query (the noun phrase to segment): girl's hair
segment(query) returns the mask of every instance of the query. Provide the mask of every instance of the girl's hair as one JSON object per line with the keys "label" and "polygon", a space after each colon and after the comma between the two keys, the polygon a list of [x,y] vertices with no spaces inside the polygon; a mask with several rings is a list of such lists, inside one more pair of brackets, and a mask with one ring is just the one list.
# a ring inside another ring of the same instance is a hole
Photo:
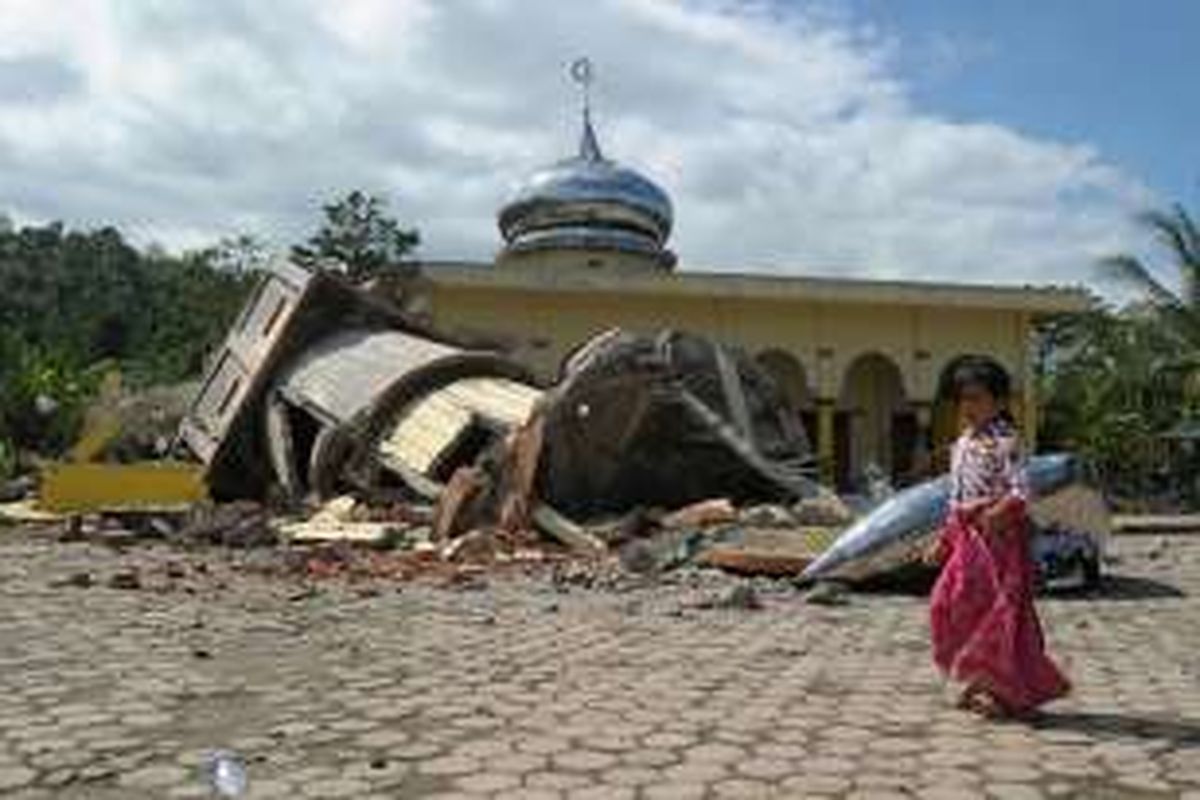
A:
{"label": "girl's hair", "polygon": [[1000,403],[1009,400],[1011,389],[1010,377],[1001,365],[989,358],[979,356],[965,358],[956,367],[952,375],[952,390],[955,401],[959,398],[964,388],[968,386],[977,386],[984,389]]}

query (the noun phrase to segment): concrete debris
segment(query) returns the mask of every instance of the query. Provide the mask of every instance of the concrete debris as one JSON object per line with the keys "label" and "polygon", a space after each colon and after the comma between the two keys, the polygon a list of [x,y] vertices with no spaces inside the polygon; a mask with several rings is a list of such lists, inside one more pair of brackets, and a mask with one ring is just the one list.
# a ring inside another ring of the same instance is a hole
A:
{"label": "concrete debris", "polygon": [[719,568],[736,574],[777,578],[795,577],[801,575],[808,566],[836,537],[840,529],[818,528],[801,528],[794,526],[789,528],[779,527],[737,528],[723,535],[720,540],[700,553],[697,559],[698,564]]}
{"label": "concrete debris", "polygon": [[[378,297],[331,274],[313,274],[282,262],[264,278],[209,369],[180,427],[179,437],[202,463],[214,496],[263,499],[273,487],[293,502],[309,497],[340,503],[347,514],[358,513],[353,502],[389,490],[399,492],[398,500],[433,502],[432,541],[451,554],[480,552],[481,537],[490,537],[505,557],[537,540],[587,558],[604,556],[608,544],[577,521],[657,507],[680,509],[662,520],[664,527],[695,528],[737,521],[733,501],[793,501],[817,495],[810,449],[796,415],[768,376],[740,351],[671,330],[648,338],[613,330],[591,340],[564,361],[560,383],[545,393],[522,365],[496,353],[464,349],[432,333]],[[384,528],[345,528],[367,520],[319,516],[287,525],[291,540],[377,540]],[[468,533],[475,544],[453,544]]]}
{"label": "concrete debris", "polygon": [[468,561],[478,563],[486,563],[494,561],[497,555],[497,541],[489,532],[478,530],[473,530],[454,539],[445,545],[441,554],[446,561]]}
{"label": "concrete debris", "polygon": [[797,526],[797,517],[788,509],[779,505],[765,504],[760,504],[742,510],[737,516],[740,523],[747,526],[762,528],[793,528]]}
{"label": "concrete debris", "polygon": [[23,476],[6,481],[0,482],[0,504],[16,503],[26,499],[36,491],[36,480],[31,476]]}
{"label": "concrete debris", "polygon": [[1115,515],[1111,521],[1111,528],[1124,534],[1194,533],[1200,530],[1200,514],[1184,514],[1180,515]]}
{"label": "concrete debris", "polygon": [[[905,560],[908,548],[873,560],[873,548],[919,540],[943,502],[941,483],[886,499],[865,524],[840,497],[815,482],[815,461],[798,413],[770,375],[738,348],[672,329],[645,335],[614,329],[593,337],[564,359],[553,386],[539,385],[528,367],[505,354],[475,348],[429,330],[425,322],[372,291],[327,272],[310,272],[282,261],[265,274],[187,403],[180,388],[123,396],[117,374],[110,376],[69,462],[50,466],[38,477],[36,506],[26,498],[36,488],[29,481],[0,485],[0,521],[64,523],[65,537],[124,548],[145,538],[189,546],[256,549],[236,556],[246,569],[313,580],[344,579],[375,593],[378,581],[425,578],[462,588],[485,584],[484,572],[551,570],[558,590],[688,580],[700,573],[739,583],[710,607],[760,609],[760,598],[752,579],[858,578]],[[1043,528],[1086,518],[1092,528],[1107,526],[1107,511],[1095,494],[1056,485],[1038,508]],[[169,572],[165,583],[134,570],[100,582],[116,588],[169,587],[183,578]],[[872,533],[830,567],[831,544],[846,528]],[[840,602],[839,589],[819,584],[806,599],[815,604]],[[1052,552],[1059,561],[1080,560],[1063,545]],[[908,516],[896,520],[883,512],[898,503]],[[179,418],[175,441],[165,434]]]}
{"label": "concrete debris", "polygon": [[482,521],[483,512],[479,505],[490,482],[483,471],[473,466],[459,468],[450,478],[435,507],[433,525],[433,540],[440,542],[444,542],[462,534],[471,527],[473,522]]}
{"label": "concrete debris", "polygon": [[221,504],[198,506],[189,517],[185,525],[174,537],[179,543],[217,545],[236,548],[247,548],[276,545],[278,541],[278,536],[272,524],[270,511],[261,504],[253,501],[239,501]]}
{"label": "concrete debris", "polygon": [[84,571],[82,572],[76,572],[62,579],[52,582],[51,585],[54,588],[70,587],[75,588],[91,588],[95,583],[94,576],[89,572]]}
{"label": "concrete debris", "polygon": [[607,550],[603,542],[548,506],[539,504],[533,515],[533,521],[538,529],[577,554],[588,556],[600,556]]}
{"label": "concrete debris", "polygon": [[751,583],[739,582],[723,592],[702,597],[691,606],[697,609],[721,609],[755,611],[764,609],[764,603],[758,591]]}
{"label": "concrete debris", "polygon": [[701,501],[691,504],[669,514],[661,519],[661,526],[668,529],[708,527],[737,521],[739,516],[737,511],[728,498],[720,498]]}
{"label": "concrete debris", "polygon": [[0,523],[41,525],[59,523],[67,518],[63,515],[43,510],[37,507],[36,500],[28,499],[14,502],[7,502],[0,505]]}
{"label": "concrete debris", "polygon": [[848,593],[844,584],[832,581],[819,581],[804,595],[804,601],[808,604],[822,606],[840,606],[848,604]]}
{"label": "concrete debris", "polygon": [[135,569],[130,569],[115,574],[111,576],[108,582],[109,588],[120,590],[126,590],[135,591],[140,590],[143,586],[141,576],[139,571]]}
{"label": "concrete debris", "polygon": [[797,525],[821,527],[826,526],[830,527],[850,525],[854,518],[854,514],[846,504],[832,492],[822,491],[818,496],[804,499],[798,503],[790,510]]}
{"label": "concrete debris", "polygon": [[280,534],[286,541],[295,544],[300,544],[338,541],[371,545],[381,547],[398,544],[403,539],[403,530],[391,523],[375,522],[310,521],[285,523],[276,526]]}
{"label": "concrete debris", "polygon": [[711,534],[695,529],[674,529],[667,530],[648,538],[631,541],[622,546],[619,552],[619,560],[623,567],[633,573],[648,574],[665,572],[695,561],[698,556],[714,540]]}
{"label": "concrete debris", "polygon": [[734,547],[713,547],[701,553],[696,560],[698,564],[714,567],[736,574],[751,576],[786,577],[800,575],[815,557],[810,553],[795,554],[757,551]]}
{"label": "concrete debris", "polygon": [[625,513],[636,507],[678,508],[714,497],[727,497],[735,503],[795,500],[816,495],[811,451],[795,413],[772,380],[746,354],[703,338],[669,330],[645,337],[614,329],[591,339],[565,360],[558,382],[544,397],[545,430],[538,494],[547,504],[578,520]]}

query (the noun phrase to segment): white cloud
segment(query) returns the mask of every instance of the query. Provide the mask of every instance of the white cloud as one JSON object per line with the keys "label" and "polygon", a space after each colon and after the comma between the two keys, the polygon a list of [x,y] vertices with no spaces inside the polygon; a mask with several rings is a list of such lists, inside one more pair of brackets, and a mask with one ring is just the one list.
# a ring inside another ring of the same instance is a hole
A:
{"label": "white cloud", "polygon": [[1031,138],[1001,125],[957,122],[916,106],[894,67],[898,41],[885,40],[841,16],[790,10],[769,2],[623,0],[565,3],[552,0],[295,0],[285,6],[237,0],[185,3],[82,0],[68,4],[0,0],[0,87],[29,87],[0,93],[0,206],[23,218],[62,218],[73,224],[116,223],[140,238],[188,246],[247,228],[286,244],[311,227],[321,200],[359,186],[392,197],[394,212],[422,228],[426,257],[488,257],[498,244],[493,215],[510,187],[524,174],[574,148],[578,108],[563,67],[582,52],[598,65],[597,118],[605,152],[650,174],[672,193],[678,219],[673,243],[685,267],[913,278],[1032,282],[1085,280],[1094,255],[1138,244],[1127,217],[1154,198],[1136,179],[1113,168],[1090,145]]}

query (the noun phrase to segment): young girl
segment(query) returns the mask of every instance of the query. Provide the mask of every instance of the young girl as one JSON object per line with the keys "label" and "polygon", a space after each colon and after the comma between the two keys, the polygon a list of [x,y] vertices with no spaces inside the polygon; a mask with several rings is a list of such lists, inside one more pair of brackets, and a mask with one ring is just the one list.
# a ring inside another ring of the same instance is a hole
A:
{"label": "young girl", "polygon": [[1009,395],[1008,377],[1000,366],[983,359],[964,363],[954,373],[954,389],[964,430],[953,447],[951,465],[952,494],[950,508],[933,557],[945,563],[933,592],[930,611],[934,662],[960,689],[959,706],[991,717],[1023,716],[1069,691],[1069,683],[1045,652],[1042,631],[1033,603],[1034,567],[1029,548],[1028,495],[1017,431],[1003,406]]}

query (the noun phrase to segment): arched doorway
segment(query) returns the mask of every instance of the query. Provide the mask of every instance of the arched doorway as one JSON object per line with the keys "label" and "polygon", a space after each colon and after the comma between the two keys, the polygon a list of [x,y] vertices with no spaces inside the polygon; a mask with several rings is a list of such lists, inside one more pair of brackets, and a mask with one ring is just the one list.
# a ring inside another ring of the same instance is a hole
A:
{"label": "arched doorway", "polygon": [[[985,354],[960,354],[948,361],[939,374],[936,395],[932,411],[931,429],[932,449],[931,458],[933,470],[938,474],[949,470],[950,452],[951,446],[958,435],[961,427],[953,397],[953,379],[955,371],[964,361],[981,359],[992,363],[1004,371],[1012,382],[1012,374],[994,358]],[[1022,410],[1019,405],[1016,385],[1012,384],[1014,394],[1010,401],[1010,410],[1019,421]]]}
{"label": "arched doorway", "polygon": [[848,367],[843,380],[835,417],[837,480],[840,489],[853,491],[863,489],[865,472],[873,463],[896,483],[907,483],[911,477],[917,433],[916,417],[907,399],[901,370],[890,358],[878,353],[868,353],[858,357]]}
{"label": "arched doorway", "polygon": [[808,441],[815,449],[817,440],[817,419],[815,402],[809,385],[806,371],[800,361],[788,352],[778,349],[771,349],[759,353],[755,358],[756,363],[766,371],[777,384],[797,413],[798,420],[803,426]]}

